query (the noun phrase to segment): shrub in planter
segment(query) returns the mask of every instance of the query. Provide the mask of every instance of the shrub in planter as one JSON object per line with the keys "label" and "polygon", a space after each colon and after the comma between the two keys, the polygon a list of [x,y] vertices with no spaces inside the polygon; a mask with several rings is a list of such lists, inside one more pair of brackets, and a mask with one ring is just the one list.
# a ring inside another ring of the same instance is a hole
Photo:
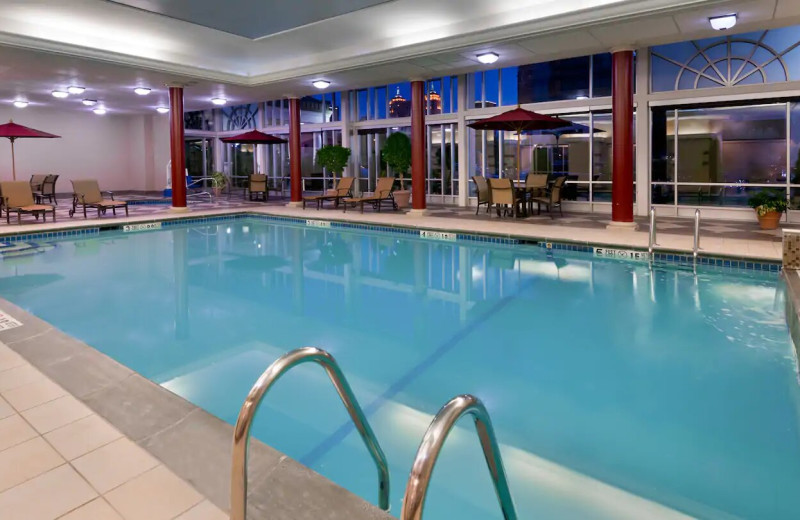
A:
{"label": "shrub in planter", "polygon": [[788,203],[786,199],[785,193],[773,190],[764,190],[751,197],[747,203],[756,211],[761,229],[777,229],[782,213],[786,211],[788,207]]}
{"label": "shrub in planter", "polygon": [[347,166],[351,153],[349,148],[338,145],[325,145],[318,150],[316,158],[318,164],[333,174],[334,179],[342,175],[343,170]]}

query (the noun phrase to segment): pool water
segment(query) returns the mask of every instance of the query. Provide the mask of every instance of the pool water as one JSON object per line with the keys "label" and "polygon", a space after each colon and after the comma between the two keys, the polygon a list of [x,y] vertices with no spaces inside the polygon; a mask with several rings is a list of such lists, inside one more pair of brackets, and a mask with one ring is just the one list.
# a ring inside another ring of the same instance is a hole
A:
{"label": "pool water", "polygon": [[[232,424],[248,390],[263,370],[281,354],[301,346],[317,346],[331,352],[338,360],[388,457],[392,480],[392,512],[397,515],[414,453],[435,412],[454,395],[470,392],[483,400],[492,416],[520,518],[576,519],[645,518],[795,518],[800,508],[800,395],[793,347],[785,324],[781,283],[776,274],[684,269],[624,262],[534,247],[423,240],[396,235],[323,229],[252,220],[233,220],[225,223],[128,234],[110,232],[88,239],[55,242],[49,251],[0,261],[0,295]],[[321,367],[305,364],[286,374],[266,397],[253,428],[254,435],[373,503],[377,502],[377,471]],[[471,420],[463,420],[450,436],[435,471],[425,510],[425,519],[497,519],[501,516]]]}

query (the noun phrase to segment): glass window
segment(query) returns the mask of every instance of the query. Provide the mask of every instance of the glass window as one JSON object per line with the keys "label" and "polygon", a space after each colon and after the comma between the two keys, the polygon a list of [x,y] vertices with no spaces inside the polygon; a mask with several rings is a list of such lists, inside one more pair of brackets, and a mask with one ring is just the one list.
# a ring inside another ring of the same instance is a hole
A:
{"label": "glass window", "polygon": [[406,83],[392,84],[388,86],[388,91],[392,96],[389,101],[389,118],[404,117],[410,117],[411,113],[411,87],[409,82]]}
{"label": "glass window", "polygon": [[387,92],[387,87],[383,86],[384,87],[376,87],[373,94],[374,100],[373,119],[385,119],[387,116],[388,103]]}
{"label": "glass window", "polygon": [[257,117],[260,106],[256,103],[253,103],[221,108],[223,129],[227,131],[236,130],[254,129],[258,126],[257,121]]}
{"label": "glass window", "polygon": [[368,118],[368,92],[365,88],[356,92],[356,112],[357,116],[356,119],[360,121],[367,120]]}
{"label": "glass window", "polygon": [[516,105],[518,102],[518,67],[508,67],[501,70],[501,101],[504,106]]}
{"label": "glass window", "polygon": [[593,55],[592,60],[592,71],[593,97],[598,97],[611,96],[612,92],[612,57],[610,53]]}
{"label": "glass window", "polygon": [[476,72],[470,75],[471,79],[470,84],[470,98],[472,101],[472,106],[475,108],[483,108],[483,72]]}
{"label": "glass window", "polygon": [[449,76],[442,78],[442,112],[445,113],[457,112],[457,78]]}
{"label": "glass window", "polygon": [[590,60],[588,56],[520,66],[519,68],[518,93],[520,104],[548,101],[573,99],[589,96],[590,66]]}
{"label": "glass window", "polygon": [[484,72],[484,107],[494,107],[499,105],[499,72],[496,68],[495,70],[488,70]]}

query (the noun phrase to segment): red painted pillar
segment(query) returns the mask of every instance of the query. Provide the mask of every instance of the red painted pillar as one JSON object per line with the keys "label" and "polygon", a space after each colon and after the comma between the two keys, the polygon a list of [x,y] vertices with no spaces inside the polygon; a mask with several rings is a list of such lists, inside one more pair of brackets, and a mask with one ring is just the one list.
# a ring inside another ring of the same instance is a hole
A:
{"label": "red painted pillar", "polygon": [[186,196],[185,155],[184,132],[183,87],[169,86],[170,114],[170,146],[171,168],[172,200],[172,207],[179,209],[187,208]]}
{"label": "red painted pillar", "polygon": [[300,128],[300,106],[299,99],[292,97],[289,101],[289,145],[290,167],[290,196],[291,203],[300,203],[302,200],[302,182]]}
{"label": "red painted pillar", "polygon": [[411,164],[412,176],[412,210],[424,211],[426,207],[426,145],[424,93],[425,81],[412,81],[411,86],[411,149],[412,159]]}
{"label": "red painted pillar", "polygon": [[633,166],[634,156],[633,123],[634,112],[633,103],[633,50],[621,50],[612,53],[612,106],[613,128],[613,159],[612,182],[612,222],[633,223],[633,203],[634,185]]}

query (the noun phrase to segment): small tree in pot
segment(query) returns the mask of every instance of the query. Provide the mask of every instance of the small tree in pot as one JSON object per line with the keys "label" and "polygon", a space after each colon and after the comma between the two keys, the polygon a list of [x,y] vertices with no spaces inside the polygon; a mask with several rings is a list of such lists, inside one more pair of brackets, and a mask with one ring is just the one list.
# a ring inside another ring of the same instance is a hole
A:
{"label": "small tree in pot", "polygon": [[351,149],[339,145],[325,145],[318,150],[316,158],[318,164],[330,172],[336,181],[337,175],[341,176],[344,169],[347,165],[351,154]]}
{"label": "small tree in pot", "polygon": [[395,173],[399,176],[400,189],[394,192],[395,201],[399,207],[409,207],[410,191],[404,190],[404,177],[411,164],[411,142],[408,136],[402,132],[396,132],[389,135],[382,149],[381,154],[382,159],[391,169]]}
{"label": "small tree in pot", "polygon": [[785,193],[775,190],[764,190],[751,197],[748,202],[751,207],[754,208],[757,214],[759,223],[762,229],[777,229],[782,213],[787,210],[788,204]]}

